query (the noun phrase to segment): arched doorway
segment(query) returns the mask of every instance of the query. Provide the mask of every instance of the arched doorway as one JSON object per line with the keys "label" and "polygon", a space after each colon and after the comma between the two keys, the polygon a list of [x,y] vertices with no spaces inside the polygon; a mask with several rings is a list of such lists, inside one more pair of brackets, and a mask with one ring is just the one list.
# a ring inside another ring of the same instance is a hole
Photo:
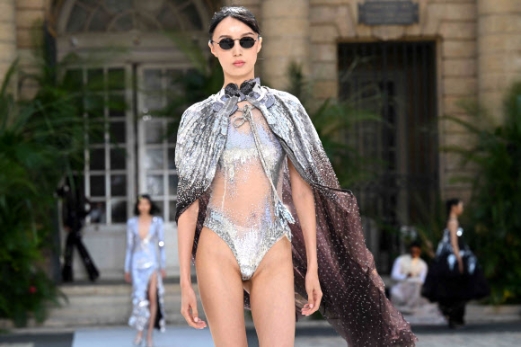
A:
{"label": "arched doorway", "polygon": [[[92,100],[99,100],[101,120],[105,126],[104,137],[89,139],[89,147],[85,154],[84,179],[84,192],[94,208],[88,217],[84,235],[84,240],[100,270],[102,279],[121,279],[125,248],[125,222],[132,214],[134,201],[139,193],[148,192],[160,206],[167,230],[167,270],[170,275],[176,275],[178,271],[176,248],[176,229],[173,222],[177,190],[177,174],[174,163],[175,136],[164,136],[163,131],[168,125],[168,119],[150,117],[150,111],[164,107],[168,102],[168,94],[163,92],[171,87],[175,76],[191,67],[191,63],[168,36],[165,31],[182,32],[203,44],[206,40],[203,28],[209,20],[209,12],[203,0],[68,0],[60,5],[56,28],[57,34],[56,38],[58,61],[74,55],[82,62],[68,68],[64,78],[72,78],[80,88],[87,88]],[[75,278],[84,278],[81,262],[75,261]],[[96,81],[96,87],[91,90],[89,86],[92,81]],[[111,105],[127,105],[121,109]],[[91,121],[89,114],[85,114],[86,121]]]}

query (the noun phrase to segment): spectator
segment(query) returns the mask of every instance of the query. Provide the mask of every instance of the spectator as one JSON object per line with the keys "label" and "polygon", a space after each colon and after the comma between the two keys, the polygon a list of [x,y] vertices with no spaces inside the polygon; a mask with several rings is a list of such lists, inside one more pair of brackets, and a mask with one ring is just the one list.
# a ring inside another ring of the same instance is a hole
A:
{"label": "spectator", "polygon": [[410,254],[403,255],[397,258],[394,263],[391,276],[393,280],[398,282],[391,288],[391,301],[400,311],[410,313],[414,312],[416,308],[422,305],[425,301],[421,296],[421,289],[427,275],[428,267],[426,263],[420,258],[421,254],[421,245],[416,241],[409,245]]}

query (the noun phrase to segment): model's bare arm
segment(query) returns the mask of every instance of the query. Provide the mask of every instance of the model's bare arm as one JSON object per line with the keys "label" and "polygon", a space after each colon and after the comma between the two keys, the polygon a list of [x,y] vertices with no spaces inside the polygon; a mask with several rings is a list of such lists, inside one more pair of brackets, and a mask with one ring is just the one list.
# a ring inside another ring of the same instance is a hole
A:
{"label": "model's bare arm", "polygon": [[292,197],[302,229],[304,236],[308,268],[315,269],[317,268],[316,231],[316,223],[314,197],[312,190],[308,183],[302,178],[290,161],[288,161],[292,193]]}
{"label": "model's bare arm", "polygon": [[196,296],[191,284],[191,267],[192,251],[196,227],[199,211],[199,201],[197,200],[182,213],[178,220],[178,253],[180,269],[180,281],[182,296],[181,313],[189,325],[197,329],[201,329],[206,327],[206,323],[199,319]]}
{"label": "model's bare arm", "polygon": [[309,315],[318,310],[322,297],[322,293],[318,277],[317,245],[316,230],[316,225],[315,206],[313,192],[309,185],[300,175],[290,161],[288,162],[292,192],[292,197],[303,233],[305,244],[307,260],[306,289],[308,296],[308,304],[302,309],[302,314]]}

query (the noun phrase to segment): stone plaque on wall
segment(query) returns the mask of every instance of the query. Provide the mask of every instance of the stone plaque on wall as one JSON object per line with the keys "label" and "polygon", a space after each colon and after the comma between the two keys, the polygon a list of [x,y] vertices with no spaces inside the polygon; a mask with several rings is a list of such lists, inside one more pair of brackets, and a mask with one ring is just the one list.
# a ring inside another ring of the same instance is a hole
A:
{"label": "stone plaque on wall", "polygon": [[375,26],[378,25],[411,25],[419,22],[419,8],[418,4],[408,0],[396,1],[389,1],[373,0],[358,5],[358,23]]}

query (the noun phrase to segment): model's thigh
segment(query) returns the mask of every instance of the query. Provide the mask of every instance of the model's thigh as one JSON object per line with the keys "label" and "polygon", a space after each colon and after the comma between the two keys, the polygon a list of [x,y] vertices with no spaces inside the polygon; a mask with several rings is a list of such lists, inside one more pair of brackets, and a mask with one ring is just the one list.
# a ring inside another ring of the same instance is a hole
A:
{"label": "model's thigh", "polygon": [[293,347],[295,336],[295,307],[294,288],[293,269],[291,249],[291,245],[288,239],[284,237],[276,243],[264,257],[255,274],[251,280],[251,288],[250,299],[253,319],[261,347]]}
{"label": "model's thigh", "polygon": [[148,298],[150,302],[150,305],[154,305],[156,304],[157,296],[157,273],[155,270],[150,277],[150,278],[148,286]]}
{"label": "model's thigh", "polygon": [[199,289],[203,306],[214,342],[216,347],[243,347],[247,346],[244,317],[244,300],[243,287],[238,265],[229,246],[216,234],[207,228],[203,228],[199,240],[196,259],[196,267]]}

